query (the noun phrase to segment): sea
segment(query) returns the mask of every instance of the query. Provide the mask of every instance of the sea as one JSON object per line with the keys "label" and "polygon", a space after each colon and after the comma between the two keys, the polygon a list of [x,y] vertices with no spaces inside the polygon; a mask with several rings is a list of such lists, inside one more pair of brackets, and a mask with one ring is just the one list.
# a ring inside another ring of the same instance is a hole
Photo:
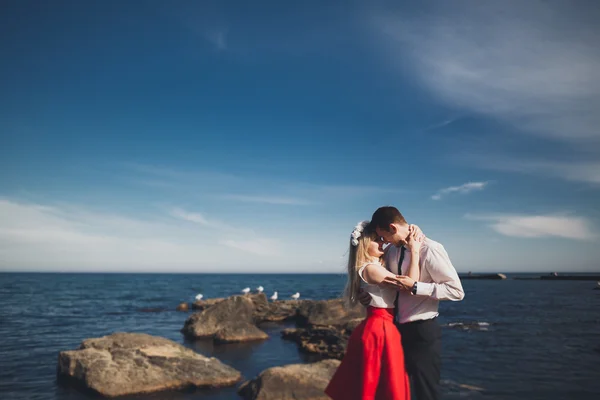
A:
{"label": "sea", "polygon": [[[0,273],[0,399],[86,400],[97,397],[56,383],[57,358],[60,351],[76,349],[84,339],[104,336],[116,332],[139,332],[166,337],[207,356],[213,356],[242,372],[244,379],[250,379],[269,367],[315,361],[298,351],[296,344],[280,339],[281,330],[293,325],[273,323],[262,327],[271,337],[265,341],[246,344],[213,345],[210,341],[186,342],[180,331],[191,312],[174,311],[180,302],[192,302],[196,294],[202,293],[205,299],[239,294],[242,288],[263,286],[268,296],[276,290],[281,300],[299,291],[302,299],[331,299],[341,296],[346,276],[339,274],[126,274],[76,273]],[[600,292],[595,281],[564,281],[518,280],[509,274],[507,280],[462,280],[466,295],[462,302],[441,302],[439,320],[443,327],[442,384],[444,399],[579,399],[600,399]],[[127,397],[128,399],[219,400],[240,399],[234,388],[173,392]]]}

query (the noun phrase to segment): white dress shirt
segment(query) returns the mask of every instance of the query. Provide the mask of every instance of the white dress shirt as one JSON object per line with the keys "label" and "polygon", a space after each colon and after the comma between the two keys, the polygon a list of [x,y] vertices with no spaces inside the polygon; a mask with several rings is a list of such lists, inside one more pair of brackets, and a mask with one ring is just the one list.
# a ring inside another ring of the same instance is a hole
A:
{"label": "white dress shirt", "polygon": [[[461,301],[464,297],[464,291],[457,273],[451,262],[447,253],[442,244],[441,244],[426,237],[421,247],[420,254],[420,276],[417,286],[417,292],[414,296],[408,291],[403,290],[399,292],[397,311],[399,323],[431,319],[439,315],[438,310],[440,300]],[[399,273],[398,264],[402,248],[391,245],[386,254],[386,265],[392,273],[405,276],[411,261],[411,254],[409,250],[405,250],[405,256]]]}

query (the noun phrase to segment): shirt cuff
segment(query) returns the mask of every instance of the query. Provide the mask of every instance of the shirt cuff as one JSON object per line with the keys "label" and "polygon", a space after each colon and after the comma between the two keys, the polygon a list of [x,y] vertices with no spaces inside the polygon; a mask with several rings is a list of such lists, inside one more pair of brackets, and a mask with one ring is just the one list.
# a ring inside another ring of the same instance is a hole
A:
{"label": "shirt cuff", "polygon": [[432,283],[417,282],[417,286],[416,295],[427,296],[431,296],[433,293],[435,285],[436,284]]}

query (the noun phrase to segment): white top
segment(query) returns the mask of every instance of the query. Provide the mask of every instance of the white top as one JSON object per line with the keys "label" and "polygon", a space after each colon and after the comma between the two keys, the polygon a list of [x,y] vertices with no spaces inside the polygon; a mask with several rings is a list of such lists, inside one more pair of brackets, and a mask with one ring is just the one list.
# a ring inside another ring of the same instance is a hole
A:
{"label": "white top", "polygon": [[362,281],[360,286],[371,295],[371,299],[370,306],[378,308],[394,308],[395,297],[397,292],[393,289],[382,287],[376,284],[369,284],[363,277],[363,272],[367,265],[376,265],[380,268],[386,269],[380,263],[376,261],[364,263],[359,269],[358,273]]}
{"label": "white top", "polygon": [[[447,253],[442,244],[441,244],[426,237],[421,247],[420,254],[420,278],[417,284],[417,294],[413,295],[406,291],[399,291],[397,313],[399,323],[431,319],[439,315],[438,311],[439,301],[444,300],[458,301],[464,299],[464,291],[457,273],[451,262]],[[393,274],[405,275],[410,264],[411,256],[410,251],[406,250],[400,273],[398,270],[398,264],[401,252],[401,247],[391,246],[386,254],[386,263]]]}

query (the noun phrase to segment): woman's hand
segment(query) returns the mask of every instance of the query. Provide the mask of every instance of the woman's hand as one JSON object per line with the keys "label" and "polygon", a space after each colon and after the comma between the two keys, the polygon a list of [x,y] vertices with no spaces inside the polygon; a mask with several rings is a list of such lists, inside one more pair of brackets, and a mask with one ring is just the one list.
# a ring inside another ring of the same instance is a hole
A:
{"label": "woman's hand", "polygon": [[411,291],[415,282],[415,280],[407,276],[398,276],[397,275],[396,280],[401,286],[400,287],[404,290]]}
{"label": "woman's hand", "polygon": [[409,235],[407,239],[407,247],[412,253],[416,253],[418,254],[425,238],[425,236],[417,225],[409,225]]}

